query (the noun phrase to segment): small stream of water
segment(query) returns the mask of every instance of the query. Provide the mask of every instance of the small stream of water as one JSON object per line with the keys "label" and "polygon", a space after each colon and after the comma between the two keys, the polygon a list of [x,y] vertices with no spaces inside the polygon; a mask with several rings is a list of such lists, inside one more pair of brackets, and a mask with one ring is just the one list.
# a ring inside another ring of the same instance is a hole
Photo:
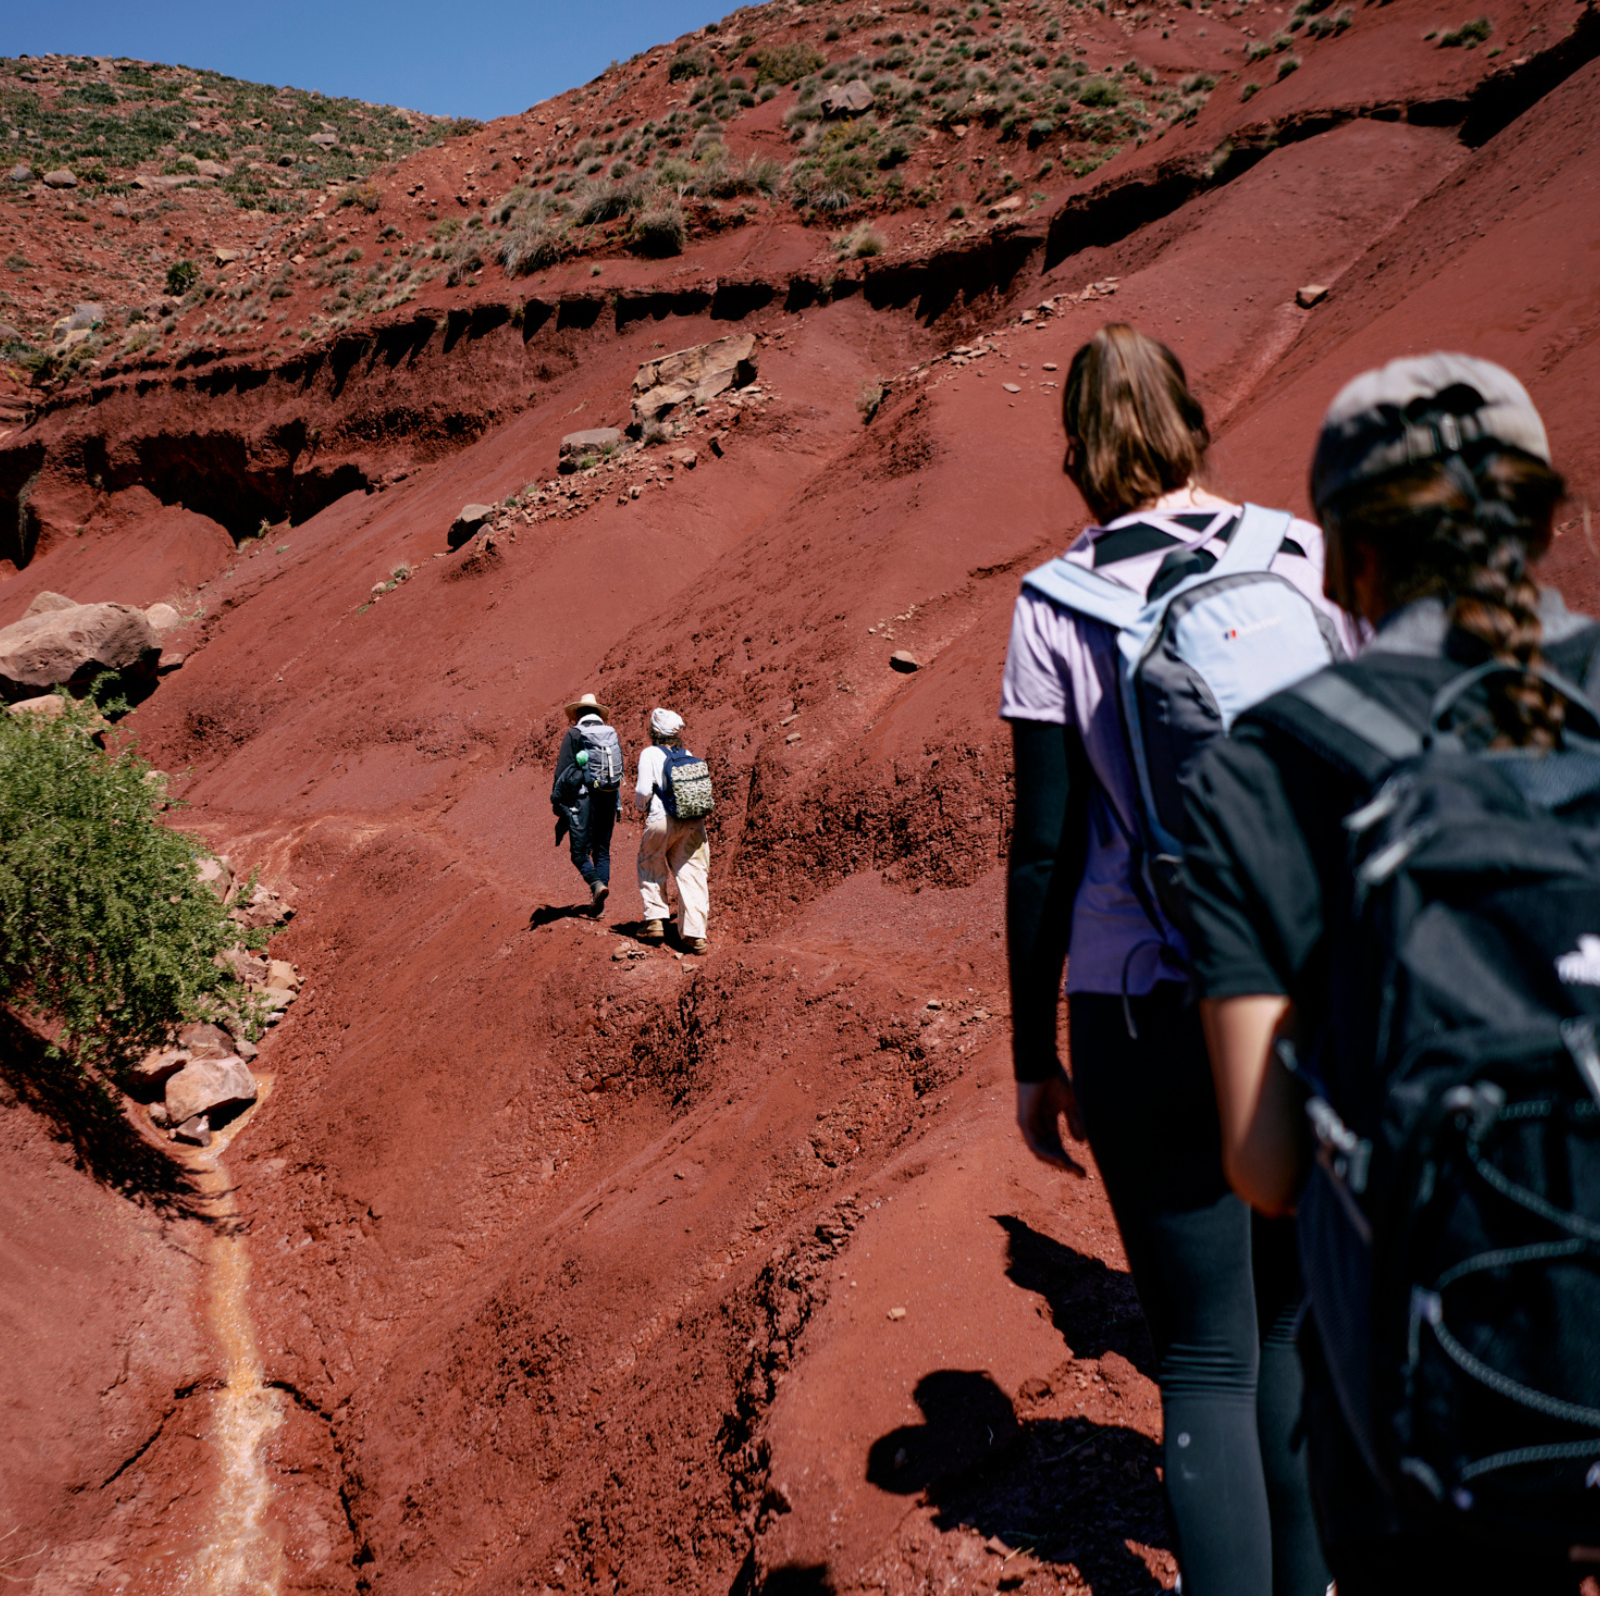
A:
{"label": "small stream of water", "polygon": [[277,1594],[284,1580],[284,1530],[267,1515],[273,1495],[272,1477],[263,1456],[268,1438],[284,1423],[284,1395],[263,1383],[264,1370],[249,1306],[250,1265],[246,1239],[234,1199],[233,1181],[223,1158],[228,1145],[266,1098],[271,1083],[258,1079],[261,1094],[254,1108],[216,1136],[211,1149],[197,1153],[189,1164],[208,1202],[215,1227],[208,1244],[207,1317],[224,1359],[225,1387],[213,1393],[209,1437],[218,1476],[203,1539],[194,1555],[184,1563],[180,1593],[226,1595]]}

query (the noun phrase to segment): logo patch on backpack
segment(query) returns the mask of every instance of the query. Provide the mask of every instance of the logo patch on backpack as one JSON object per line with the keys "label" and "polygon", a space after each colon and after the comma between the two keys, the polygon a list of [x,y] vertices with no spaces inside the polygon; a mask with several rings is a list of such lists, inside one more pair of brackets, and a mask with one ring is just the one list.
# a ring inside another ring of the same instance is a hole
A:
{"label": "logo patch on backpack", "polygon": [[1557,962],[1557,973],[1562,983],[1570,985],[1600,986],[1600,936],[1586,934],[1579,937],[1577,949],[1561,956]]}

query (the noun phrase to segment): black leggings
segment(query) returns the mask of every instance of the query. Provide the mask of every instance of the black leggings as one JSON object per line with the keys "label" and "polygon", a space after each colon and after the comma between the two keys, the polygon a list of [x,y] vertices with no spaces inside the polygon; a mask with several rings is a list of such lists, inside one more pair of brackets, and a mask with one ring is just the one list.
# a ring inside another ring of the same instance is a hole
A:
{"label": "black leggings", "polygon": [[1075,994],[1070,1001],[1071,1071],[1094,1155],[1104,1179],[1155,1349],[1164,1414],[1164,1475],[1186,1593],[1322,1594],[1329,1580],[1313,1517],[1300,1424],[1303,1383],[1294,1337],[1301,1287],[1292,1220],[1262,1220],[1231,1192],[1223,1174],[1215,1097],[1198,1016],[1173,983],[1128,1002],[1138,1037],[1130,1037],[1121,996]]}

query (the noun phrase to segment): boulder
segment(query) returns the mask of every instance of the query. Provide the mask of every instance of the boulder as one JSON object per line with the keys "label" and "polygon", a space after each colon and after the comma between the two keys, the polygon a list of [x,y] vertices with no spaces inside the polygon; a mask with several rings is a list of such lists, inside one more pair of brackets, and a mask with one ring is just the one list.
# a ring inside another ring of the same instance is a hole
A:
{"label": "boulder", "polygon": [[[80,303],[67,315],[57,320],[51,330],[51,342],[58,344],[71,344],[80,342],[105,321],[104,306],[98,303]],[[80,336],[74,341],[73,335]]]}
{"label": "boulder", "polygon": [[[201,159],[196,162],[197,172],[199,176],[219,179],[231,176],[232,169],[225,165],[209,159]],[[234,259],[243,252],[234,252]]]}
{"label": "boulder", "polygon": [[58,593],[46,590],[39,593],[30,604],[23,616],[29,617],[49,612],[70,609],[74,607],[77,603]]}
{"label": "boulder", "polygon": [[219,1057],[194,1059],[168,1079],[165,1090],[165,1106],[170,1121],[180,1125],[190,1118],[253,1103],[257,1097],[257,1086],[249,1068],[237,1054]]}
{"label": "boulder", "polygon": [[164,603],[158,603],[147,608],[145,614],[152,627],[159,631],[165,631],[180,626],[182,619],[176,608]]}
{"label": "boulder", "polygon": [[889,664],[893,670],[903,673],[910,673],[918,671],[921,666],[920,660],[909,651],[897,650],[890,655]]}
{"label": "boulder", "polygon": [[863,79],[857,78],[842,85],[838,85],[826,92],[821,99],[821,106],[825,116],[859,116],[872,108],[874,101],[874,95],[869,85]]}
{"label": "boulder", "polygon": [[995,203],[988,208],[988,216],[992,219],[1021,210],[1023,203],[1022,196],[1013,196]]}
{"label": "boulder", "polygon": [[79,181],[75,174],[68,169],[60,168],[44,173],[42,180],[45,185],[53,189],[68,189],[77,187]]}
{"label": "boulder", "polygon": [[291,963],[274,959],[268,962],[264,981],[270,988],[287,991],[296,991],[300,988],[301,978]]}
{"label": "boulder", "polygon": [[752,383],[758,374],[754,334],[732,335],[706,344],[671,353],[640,366],[633,384],[633,415],[636,424],[660,420],[686,402],[703,403],[728,390]]}
{"label": "boulder", "polygon": [[71,607],[27,617],[0,630],[0,698],[15,700],[29,698],[60,685],[86,684],[104,671],[153,670],[160,653],[159,641],[146,616],[137,608],[115,603]]}
{"label": "boulder", "polygon": [[13,183],[20,184],[28,184],[34,181],[35,175],[31,167],[24,163],[19,163],[8,172],[8,180]]}
{"label": "boulder", "polygon": [[192,1058],[220,1058],[237,1053],[234,1039],[226,1030],[213,1024],[196,1022],[189,1025],[180,1032],[177,1044],[187,1050]]}
{"label": "boulder", "polygon": [[64,715],[68,707],[68,702],[62,695],[49,694],[15,702],[4,708],[13,716],[28,716],[53,721]]}
{"label": "boulder", "polygon": [[484,524],[493,517],[497,508],[493,505],[469,504],[462,508],[447,533],[447,543],[450,550],[458,549],[472,538]]}
{"label": "boulder", "polygon": [[1318,284],[1308,284],[1297,289],[1295,296],[1295,304],[1302,309],[1310,309],[1326,298],[1329,292],[1328,286]]}
{"label": "boulder", "polygon": [[559,471],[564,474],[576,471],[583,458],[615,450],[623,444],[623,433],[617,428],[597,428],[577,431],[562,438],[559,450]]}
{"label": "boulder", "polygon": [[339,141],[337,134],[330,132],[319,132],[308,136],[308,141],[325,150],[330,149],[338,145]]}
{"label": "boulder", "polygon": [[167,1049],[150,1054],[127,1070],[128,1081],[134,1086],[153,1088],[161,1086],[191,1062],[191,1052],[181,1049]]}

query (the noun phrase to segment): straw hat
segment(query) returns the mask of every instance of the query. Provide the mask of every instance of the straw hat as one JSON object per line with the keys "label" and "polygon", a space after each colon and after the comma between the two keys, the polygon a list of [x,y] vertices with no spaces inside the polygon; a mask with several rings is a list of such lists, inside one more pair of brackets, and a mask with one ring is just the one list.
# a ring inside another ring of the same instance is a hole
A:
{"label": "straw hat", "polygon": [[569,718],[574,720],[587,713],[594,713],[604,721],[609,722],[609,712],[607,707],[600,703],[592,693],[586,693],[577,699],[567,703],[564,709]]}

